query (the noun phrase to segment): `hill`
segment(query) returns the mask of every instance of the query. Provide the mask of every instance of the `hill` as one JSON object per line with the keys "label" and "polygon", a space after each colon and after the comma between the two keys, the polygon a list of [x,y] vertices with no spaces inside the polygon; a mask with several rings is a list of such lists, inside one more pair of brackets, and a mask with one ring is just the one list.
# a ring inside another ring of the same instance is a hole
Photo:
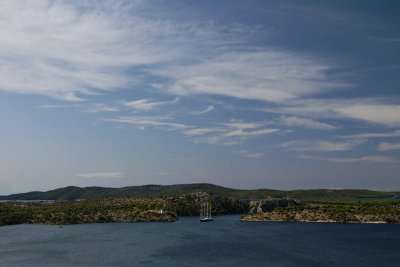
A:
{"label": "hill", "polygon": [[120,188],[88,187],[83,188],[79,187],[71,186],[43,192],[36,191],[5,196],[0,196],[0,200],[70,200],[85,199],[122,198],[130,197],[137,198],[152,198],[166,196],[173,196],[196,192],[205,192],[217,196],[225,196],[234,197],[242,199],[260,199],[268,197],[290,197],[302,200],[335,200],[356,199],[389,198],[398,193],[392,192],[383,192],[366,190],[348,189],[339,190],[323,189],[297,190],[288,191],[267,189],[257,189],[249,190],[233,189],[211,184],[202,183],[196,184],[158,185],[151,185],[133,186]]}

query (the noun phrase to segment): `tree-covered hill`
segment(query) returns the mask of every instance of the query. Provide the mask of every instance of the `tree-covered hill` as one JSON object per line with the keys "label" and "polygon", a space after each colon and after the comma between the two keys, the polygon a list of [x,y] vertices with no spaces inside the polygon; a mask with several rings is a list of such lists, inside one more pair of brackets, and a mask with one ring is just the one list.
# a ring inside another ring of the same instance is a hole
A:
{"label": "tree-covered hill", "polygon": [[384,192],[365,190],[345,189],[341,190],[321,189],[299,190],[286,191],[267,189],[257,189],[249,190],[233,189],[211,184],[202,183],[196,184],[159,185],[152,185],[134,186],[119,188],[89,187],[82,188],[73,186],[42,192],[37,191],[5,196],[0,196],[0,200],[66,200],[89,199],[94,199],[127,197],[142,198],[168,196],[172,196],[196,192],[205,192],[217,196],[226,196],[244,199],[261,199],[269,197],[290,197],[302,200],[333,200],[356,199],[383,198],[389,198],[399,193],[393,192]]}

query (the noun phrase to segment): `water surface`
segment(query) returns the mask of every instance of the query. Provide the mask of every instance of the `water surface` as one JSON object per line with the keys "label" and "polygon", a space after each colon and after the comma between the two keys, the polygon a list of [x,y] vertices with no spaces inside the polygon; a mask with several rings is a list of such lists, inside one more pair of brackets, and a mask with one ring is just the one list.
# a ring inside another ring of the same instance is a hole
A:
{"label": "water surface", "polygon": [[0,227],[0,266],[155,266],[230,266],[234,265],[249,266],[400,266],[400,225],[333,224],[269,222],[261,223],[247,223],[239,221],[239,216],[220,216],[211,223],[199,223],[198,218],[185,218],[173,223],[122,223],[71,225],[61,227],[48,225],[21,225]]}

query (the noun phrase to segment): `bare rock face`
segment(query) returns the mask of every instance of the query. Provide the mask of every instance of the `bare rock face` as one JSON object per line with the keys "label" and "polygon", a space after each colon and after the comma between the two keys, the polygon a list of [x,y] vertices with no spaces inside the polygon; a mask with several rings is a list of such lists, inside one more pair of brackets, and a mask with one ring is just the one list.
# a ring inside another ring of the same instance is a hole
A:
{"label": "bare rock face", "polygon": [[249,214],[257,214],[271,212],[276,208],[281,207],[286,207],[290,205],[300,205],[301,201],[291,198],[281,198],[279,199],[271,199],[255,201],[250,201],[249,208]]}

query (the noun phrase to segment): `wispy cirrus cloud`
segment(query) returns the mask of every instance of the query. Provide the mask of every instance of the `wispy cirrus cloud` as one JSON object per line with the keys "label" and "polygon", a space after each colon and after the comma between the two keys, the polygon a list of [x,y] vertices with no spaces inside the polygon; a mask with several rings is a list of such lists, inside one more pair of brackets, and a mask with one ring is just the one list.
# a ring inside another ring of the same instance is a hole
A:
{"label": "wispy cirrus cloud", "polygon": [[[216,94],[238,98],[280,102],[318,94],[332,88],[347,86],[344,82],[329,77],[328,72],[336,67],[318,58],[268,47],[256,49],[245,43],[255,35],[245,33],[257,31],[257,27],[252,28],[238,24],[222,27],[208,23],[188,22],[174,23],[169,20],[142,16],[141,10],[147,6],[145,2],[120,1],[102,2],[95,1],[73,2],[42,0],[34,3],[19,1],[1,1],[0,6],[0,32],[4,38],[0,44],[0,76],[2,83],[0,90],[25,94],[39,94],[70,101],[78,101],[99,90],[114,90],[146,85],[178,95]],[[148,76],[162,78],[166,82],[156,83],[145,80]],[[135,106],[144,109],[151,107],[150,103],[143,101]],[[135,70],[140,73],[135,76]]]}
{"label": "wispy cirrus cloud", "polygon": [[199,128],[189,129],[184,131],[184,135],[191,137],[196,136],[204,135],[212,133],[219,133],[227,131],[223,128],[213,127],[211,128]]}
{"label": "wispy cirrus cloud", "polygon": [[313,129],[326,130],[332,130],[337,129],[337,127],[329,124],[320,122],[313,119],[305,118],[294,116],[281,116],[277,121],[278,123],[291,127],[295,126]]}
{"label": "wispy cirrus cloud", "polygon": [[276,129],[272,128],[270,129],[266,128],[268,129],[262,129],[247,131],[249,130],[238,129],[224,133],[222,136],[225,137],[246,137],[259,136],[263,135],[272,134],[280,131],[280,129]]}
{"label": "wispy cirrus cloud", "polygon": [[196,143],[222,144],[229,145],[241,144],[255,138],[280,132],[280,129],[270,128],[265,128],[266,122],[249,122],[237,121],[225,123],[220,123],[212,127],[199,127],[175,121],[174,117],[168,116],[148,116],[132,115],[130,116],[119,116],[112,118],[105,118],[99,119],[102,121],[134,125],[140,129],[144,129],[147,127],[170,131],[177,131],[181,133],[185,136],[192,139]]}
{"label": "wispy cirrus cloud", "polygon": [[200,115],[213,111],[215,109],[214,106],[215,105],[209,105],[208,107],[203,110],[199,111],[195,111],[189,112],[189,114],[196,115]]}
{"label": "wispy cirrus cloud", "polygon": [[378,149],[380,151],[389,151],[400,150],[400,143],[391,143],[383,142],[379,144]]}
{"label": "wispy cirrus cloud", "polygon": [[209,58],[201,63],[197,64],[178,66],[174,66],[158,71],[159,75],[169,77],[172,83],[168,89],[171,93],[181,95],[216,94],[244,99],[261,100],[275,102],[283,102],[307,96],[315,95],[325,91],[329,88],[339,88],[349,86],[343,82],[333,80],[329,80],[326,76],[326,72],[335,67],[322,63],[315,59],[281,51],[275,51],[271,49],[267,51],[232,51],[223,53],[213,58]]}
{"label": "wispy cirrus cloud", "polygon": [[142,129],[145,127],[150,127],[163,129],[168,130],[184,130],[194,128],[193,126],[187,125],[180,123],[173,122],[173,118],[166,116],[120,116],[113,118],[104,118],[100,120],[104,121],[113,122],[117,123],[128,124],[136,126]]}
{"label": "wispy cirrus cloud", "polygon": [[[219,143],[227,145],[233,145],[242,144],[254,138],[266,135],[270,135],[276,133],[280,131],[280,129],[272,128],[264,128],[266,124],[265,122],[251,122],[235,121],[231,121],[231,122],[219,124],[219,127],[215,128],[199,128],[196,135],[202,135],[204,134],[213,133],[212,135],[195,139],[195,143],[204,143],[215,144]],[[204,130],[202,133],[202,129]],[[192,130],[195,131],[196,129]]]}
{"label": "wispy cirrus cloud", "polygon": [[[124,6],[111,2],[102,4],[92,5],[91,1],[79,4],[60,1],[45,1],[41,0],[34,3],[21,1],[1,1],[0,6],[0,33],[4,37],[0,45],[0,62],[3,67],[0,71],[0,76],[2,81],[1,90],[17,93],[45,95],[69,101],[76,101],[81,100],[80,96],[99,89],[106,90],[125,87],[130,84],[135,83],[135,79],[129,78],[116,69],[128,66],[136,66],[160,60],[161,54],[156,51],[155,47],[138,51],[134,49],[143,47],[148,40],[144,37],[143,33],[149,24],[143,21],[134,28],[130,28],[133,20],[126,20],[128,12],[124,11]],[[134,44],[129,42],[135,37],[137,38]],[[152,50],[157,56],[153,56],[148,53]]]}
{"label": "wispy cirrus cloud", "polygon": [[[389,127],[400,127],[400,105],[386,98],[352,99],[337,98],[328,100],[317,98],[328,92],[349,88],[351,82],[346,81],[337,74],[330,76],[339,66],[318,56],[271,47],[265,44],[261,47],[251,44],[257,34],[258,28],[236,24],[222,26],[194,21],[177,23],[166,19],[142,15],[141,11],[147,2],[137,1],[99,2],[95,1],[73,2],[40,0],[34,4],[20,1],[0,1],[0,33],[4,37],[0,45],[0,90],[15,93],[44,95],[68,101],[81,101],[75,105],[83,111],[94,113],[134,110],[139,112],[154,111],[162,107],[184,102],[185,98],[180,96],[215,95],[270,104],[274,107],[267,110],[281,115],[274,122],[285,126],[322,130],[334,130],[339,128],[325,120],[352,120]],[[226,122],[216,119],[207,125],[189,119],[178,121],[168,116],[136,116],[126,115],[103,119],[105,121],[133,125],[140,129],[148,127],[178,132],[198,143],[223,144],[243,144],[253,139],[281,132],[279,127],[268,127],[266,122]],[[152,87],[151,93],[169,94],[167,101],[152,100],[153,96],[131,101],[120,98],[124,108],[82,100],[107,90],[111,95],[114,90],[134,90]],[[282,144],[282,148],[297,151],[348,151],[361,144],[360,139],[369,138],[367,133],[346,142],[320,140],[315,142],[292,141]],[[214,104],[202,110],[184,113],[190,115],[213,114]],[[386,135],[397,136],[397,131]]]}
{"label": "wispy cirrus cloud", "polygon": [[291,115],[296,114],[296,115],[307,116],[319,118],[323,118],[353,120],[362,121],[370,124],[381,125],[389,127],[400,127],[400,105],[393,103],[393,99],[383,98],[370,99],[354,98],[352,99],[336,99],[332,100],[322,99],[303,99],[291,101],[289,105],[283,105],[274,109],[266,108],[265,112],[280,113]]}
{"label": "wispy cirrus cloud", "polygon": [[397,127],[400,126],[400,105],[386,104],[355,104],[357,105],[346,106],[337,108],[336,111],[344,116],[373,123],[378,124],[383,124],[389,126]]}
{"label": "wispy cirrus cloud", "polygon": [[264,155],[264,153],[260,152],[252,152],[245,150],[241,150],[237,151],[234,151],[234,155],[242,156],[243,157],[255,159],[262,158]]}
{"label": "wispy cirrus cloud", "polygon": [[124,106],[137,110],[142,111],[149,111],[157,108],[162,106],[175,104],[178,103],[179,99],[180,98],[176,98],[170,101],[160,101],[158,102],[152,101],[148,99],[144,99],[133,101],[127,102],[123,102]]}
{"label": "wispy cirrus cloud", "polygon": [[264,135],[275,133],[281,130],[278,129],[270,128],[259,129],[265,125],[265,123],[261,122],[228,122],[230,123],[225,123],[223,124],[226,128],[227,129],[225,133],[221,135],[222,138],[239,137],[248,137]]}
{"label": "wispy cirrus cloud", "polygon": [[115,107],[100,103],[89,103],[91,104],[81,105],[81,107],[84,112],[92,113],[107,112],[115,112],[120,111],[120,109],[116,107]]}
{"label": "wispy cirrus cloud", "polygon": [[381,132],[377,133],[375,132],[354,134],[350,135],[344,135],[338,137],[342,138],[350,138],[361,139],[380,138],[387,138],[400,137],[400,130],[395,130],[397,131],[385,132]]}
{"label": "wispy cirrus cloud", "polygon": [[278,147],[284,148],[289,150],[302,152],[306,151],[313,152],[328,152],[345,151],[349,151],[365,142],[362,140],[354,139],[356,140],[340,141],[331,141],[317,140],[295,141],[291,141],[278,145]]}
{"label": "wispy cirrus cloud", "polygon": [[47,105],[42,105],[38,106],[38,108],[49,109],[56,109],[70,107],[69,105],[60,105],[54,104],[51,104]]}
{"label": "wispy cirrus cloud", "polygon": [[399,161],[400,160],[391,157],[376,155],[372,155],[374,156],[368,156],[349,158],[337,158],[333,157],[327,158],[323,157],[307,156],[300,156],[300,158],[307,159],[328,161],[340,163],[354,163],[358,162],[377,163],[398,163]]}
{"label": "wispy cirrus cloud", "polygon": [[125,177],[124,173],[120,172],[93,172],[91,173],[87,173],[77,174],[77,176],[87,178],[123,178]]}

